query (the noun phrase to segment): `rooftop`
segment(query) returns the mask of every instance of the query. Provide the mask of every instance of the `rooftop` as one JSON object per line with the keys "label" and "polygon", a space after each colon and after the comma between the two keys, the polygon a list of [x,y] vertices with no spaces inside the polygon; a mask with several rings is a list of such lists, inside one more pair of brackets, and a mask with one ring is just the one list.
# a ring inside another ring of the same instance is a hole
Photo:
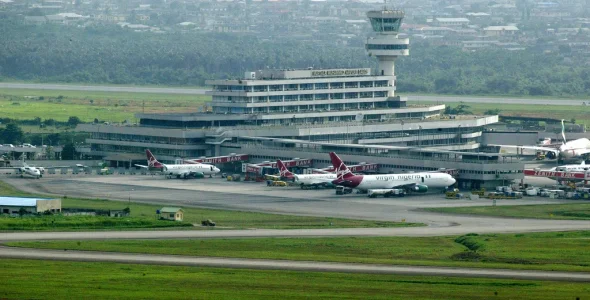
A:
{"label": "rooftop", "polygon": [[0,206],[18,206],[35,207],[38,200],[53,200],[55,199],[48,198],[26,197],[20,197],[0,196]]}
{"label": "rooftop", "polygon": [[179,210],[183,210],[179,207],[164,207],[159,211],[162,213],[175,213],[179,211]]}

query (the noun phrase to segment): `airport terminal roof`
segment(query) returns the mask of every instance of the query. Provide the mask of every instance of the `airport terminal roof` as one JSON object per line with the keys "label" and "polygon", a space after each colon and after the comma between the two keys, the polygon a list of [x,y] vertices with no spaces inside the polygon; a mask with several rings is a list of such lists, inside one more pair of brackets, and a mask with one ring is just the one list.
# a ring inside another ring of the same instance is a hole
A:
{"label": "airport terminal roof", "polygon": [[360,144],[340,144],[325,142],[315,142],[293,139],[258,137],[240,137],[240,139],[244,139],[266,141],[270,141],[280,143],[297,143],[332,147],[353,148],[375,149],[401,151],[429,153],[440,153],[462,155],[467,155],[485,157],[510,157],[515,155],[510,154],[479,152],[471,152],[455,151],[440,149],[400,146],[382,145]]}
{"label": "airport terminal roof", "polygon": [[36,206],[37,199],[38,200],[53,200],[55,199],[48,198],[26,197],[16,197],[4,196],[0,196],[0,206],[23,206],[32,207]]}

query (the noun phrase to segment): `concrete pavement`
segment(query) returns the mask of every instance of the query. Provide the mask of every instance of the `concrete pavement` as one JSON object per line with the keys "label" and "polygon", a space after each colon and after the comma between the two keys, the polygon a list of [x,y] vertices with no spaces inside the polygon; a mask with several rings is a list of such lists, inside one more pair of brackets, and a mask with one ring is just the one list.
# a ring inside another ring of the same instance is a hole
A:
{"label": "concrete pavement", "polygon": [[[192,88],[176,88],[170,87],[166,88],[133,86],[111,86],[89,85],[48,84],[24,83],[6,83],[0,82],[0,88],[25,89],[50,90],[92,91],[109,92],[151,93],[172,94],[201,95],[205,95],[208,89]],[[586,100],[555,99],[539,98],[503,97],[467,96],[451,96],[429,95],[407,95],[408,101],[423,102],[437,102],[441,103],[452,102],[481,103],[506,104],[520,104],[543,105],[582,105],[584,101],[590,105],[590,98]]]}
{"label": "concrete pavement", "polygon": [[152,87],[130,86],[99,86],[77,85],[55,84],[43,84],[21,83],[4,83],[0,82],[0,88],[22,89],[43,90],[57,90],[80,91],[118,92],[143,93],[177,94],[198,95],[204,95],[207,89],[183,88],[162,88]]}
{"label": "concrete pavement", "polygon": [[19,248],[0,247],[0,257],[8,258],[25,259],[107,262],[145,264],[195,266],[233,268],[280,270],[327,272],[385,274],[467,277],[510,279],[542,280],[576,282],[590,282],[590,273],[570,272],[557,272],[526,270],[482,269],[409,266],[320,262],[250,259],[203,257],[194,257],[171,255],[130,254],[87,251],[73,251],[43,250]]}
{"label": "concrete pavement", "polygon": [[408,101],[421,102],[427,102],[450,103],[454,102],[477,103],[500,104],[519,104],[542,105],[553,105],[582,106],[585,101],[590,107],[590,98],[586,100],[555,99],[537,98],[504,97],[493,97],[471,96],[449,96],[429,95],[427,96],[423,95],[412,95],[407,97]]}

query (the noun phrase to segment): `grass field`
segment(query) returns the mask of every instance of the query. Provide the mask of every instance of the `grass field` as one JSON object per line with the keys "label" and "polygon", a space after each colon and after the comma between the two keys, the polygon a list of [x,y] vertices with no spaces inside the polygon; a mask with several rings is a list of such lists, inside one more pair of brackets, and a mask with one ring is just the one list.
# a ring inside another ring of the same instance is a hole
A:
{"label": "grass field", "polygon": [[[350,228],[423,226],[424,224],[397,222],[383,222],[379,221],[300,216],[274,214],[221,210],[206,209],[183,207],[184,213],[184,222],[191,224],[200,224],[202,220],[212,219],[218,227],[235,229],[256,228],[289,229],[314,228]],[[120,210],[126,207],[129,203],[118,201],[64,198],[62,202],[62,208],[78,208],[104,210]],[[156,218],[156,210],[168,205],[150,205],[130,202],[129,206],[131,211],[130,218],[136,222],[153,222]],[[57,230],[106,229],[104,230],[120,229],[108,224],[102,228],[95,225],[101,223],[89,223],[85,229],[78,226],[61,226],[55,225]],[[32,196],[17,190],[5,183],[0,181],[0,195],[27,196]],[[4,229],[11,228],[15,230],[32,229],[22,224],[29,222],[27,219],[9,218],[12,224],[4,225]],[[47,226],[46,230],[53,230],[52,223],[43,223],[51,226]],[[0,218],[0,226],[3,224]],[[202,227],[193,227],[198,229]]]}
{"label": "grass field", "polygon": [[589,294],[590,290],[587,284],[577,283],[499,279],[482,279],[416,276],[360,274],[230,269],[194,267],[137,265],[129,264],[45,261],[2,259],[0,263],[0,299],[44,299],[48,297],[59,299],[65,298],[72,299],[404,299],[551,299],[575,299]]}
{"label": "grass field", "polygon": [[91,122],[96,118],[102,121],[119,122],[126,120],[133,122],[135,113],[144,112],[148,113],[155,112],[183,112],[190,111],[195,112],[202,108],[203,104],[210,100],[210,96],[196,95],[163,94],[143,93],[109,92],[76,91],[33,90],[19,89],[0,89],[0,110],[8,116],[15,119],[33,119],[39,116],[42,120],[51,118],[60,121],[67,121],[70,116],[76,116],[85,122]]}
{"label": "grass field", "polygon": [[182,222],[174,222],[144,218],[132,217],[113,218],[104,216],[67,216],[57,215],[29,216],[25,215],[21,217],[0,216],[0,231],[14,231],[18,230],[35,231],[40,231],[89,230],[122,230],[133,229],[164,228],[192,227],[192,223]]}
{"label": "grass field", "polygon": [[[503,104],[500,105],[491,103],[464,103],[470,106],[469,110],[476,114],[483,114],[486,110],[500,109],[500,114],[510,116],[539,117],[570,120],[575,119],[577,124],[590,124],[590,106],[553,105]],[[448,106],[455,107],[461,103],[458,102],[444,102]],[[410,102],[413,104],[434,104],[437,102]]]}
{"label": "grass field", "polygon": [[[590,272],[590,253],[588,249],[590,230],[580,232],[512,234],[492,234],[458,237],[423,237],[343,238],[300,238],[294,239],[280,238],[233,239],[173,240],[130,240],[108,241],[66,241],[44,242],[14,242],[6,244],[11,246],[59,249],[166,254],[177,255],[296,260],[405,265],[424,265],[458,267],[552,270]],[[468,252],[469,248],[477,250]]]}
{"label": "grass field", "polygon": [[434,208],[425,208],[426,211],[446,213],[465,214],[509,217],[546,219],[581,220],[590,220],[590,203],[575,203],[573,204],[558,204],[536,205],[502,206],[462,207]]}

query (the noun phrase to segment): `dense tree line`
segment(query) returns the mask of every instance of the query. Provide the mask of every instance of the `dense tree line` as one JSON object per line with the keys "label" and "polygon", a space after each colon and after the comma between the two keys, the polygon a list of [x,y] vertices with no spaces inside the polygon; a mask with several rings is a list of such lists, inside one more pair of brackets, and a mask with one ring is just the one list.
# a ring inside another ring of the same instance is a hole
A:
{"label": "dense tree line", "polygon": [[[77,117],[72,117],[66,122],[58,122],[52,119],[47,119],[42,121],[38,118],[31,120],[14,120],[7,118],[0,118],[0,124],[5,124],[4,127],[0,126],[0,144],[8,144],[19,145],[23,143],[29,143],[33,145],[43,145],[54,146],[63,145],[68,143],[79,144],[85,142],[85,139],[89,136],[87,133],[75,132],[73,130],[77,124],[81,123]],[[46,126],[54,126],[64,131],[47,133],[33,133],[25,132],[20,126],[22,125],[38,125],[42,128]]]}
{"label": "dense tree line", "polygon": [[[29,26],[7,19],[1,19],[0,26],[4,42],[0,44],[0,78],[5,78],[46,82],[68,82],[134,84],[203,85],[205,79],[236,78],[243,76],[243,72],[267,68],[303,68],[312,66],[318,68],[355,67],[375,67],[375,59],[367,56],[363,48],[337,45],[328,36],[312,41],[298,41],[287,37],[273,40],[251,34],[188,33],[176,32],[161,34],[145,32],[135,32],[116,26],[103,26],[80,28],[48,25],[44,27]],[[590,71],[573,58],[566,58],[559,54],[546,54],[533,48],[525,51],[488,50],[473,52],[464,52],[457,48],[436,46],[412,41],[413,45],[410,56],[399,59],[396,67],[398,91],[428,93],[580,96],[590,94]],[[559,49],[565,52],[569,49]]]}

